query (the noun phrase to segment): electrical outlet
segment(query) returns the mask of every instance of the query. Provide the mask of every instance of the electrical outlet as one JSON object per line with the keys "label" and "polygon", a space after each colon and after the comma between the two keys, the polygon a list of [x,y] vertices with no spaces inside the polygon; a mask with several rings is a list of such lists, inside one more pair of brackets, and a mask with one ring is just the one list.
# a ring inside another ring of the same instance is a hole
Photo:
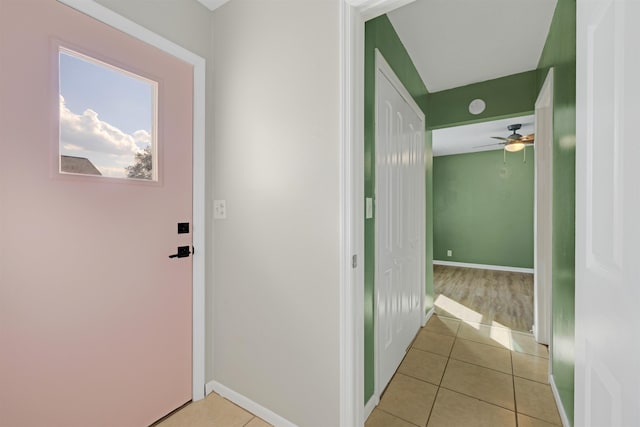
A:
{"label": "electrical outlet", "polygon": [[452,256],[453,252],[452,250],[447,250],[447,256],[450,257]]}
{"label": "electrical outlet", "polygon": [[214,200],[214,219],[226,219],[226,201],[224,200]]}

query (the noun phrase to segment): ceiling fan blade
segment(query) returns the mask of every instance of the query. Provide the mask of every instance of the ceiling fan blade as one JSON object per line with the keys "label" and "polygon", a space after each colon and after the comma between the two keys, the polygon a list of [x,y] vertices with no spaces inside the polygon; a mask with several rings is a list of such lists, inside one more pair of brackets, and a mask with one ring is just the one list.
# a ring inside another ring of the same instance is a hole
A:
{"label": "ceiling fan blade", "polygon": [[501,140],[506,142],[507,140],[508,142],[508,138],[500,137],[494,137],[496,136],[490,138]]}
{"label": "ceiling fan blade", "polygon": [[505,143],[492,143],[494,144],[489,144],[477,146],[471,147],[474,148],[479,148],[491,146],[501,145],[505,145]]}
{"label": "ceiling fan blade", "polygon": [[524,143],[533,143],[534,139],[534,134],[528,134],[530,135],[523,136],[520,140]]}

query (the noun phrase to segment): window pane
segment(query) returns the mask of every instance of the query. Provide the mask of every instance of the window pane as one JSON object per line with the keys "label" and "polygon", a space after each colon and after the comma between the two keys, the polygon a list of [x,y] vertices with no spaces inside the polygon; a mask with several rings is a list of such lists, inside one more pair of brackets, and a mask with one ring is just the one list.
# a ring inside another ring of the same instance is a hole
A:
{"label": "window pane", "polygon": [[67,49],[61,48],[59,52],[59,67],[60,139],[59,143],[60,163],[60,173],[152,180],[157,180],[156,137],[156,103],[157,83]]}

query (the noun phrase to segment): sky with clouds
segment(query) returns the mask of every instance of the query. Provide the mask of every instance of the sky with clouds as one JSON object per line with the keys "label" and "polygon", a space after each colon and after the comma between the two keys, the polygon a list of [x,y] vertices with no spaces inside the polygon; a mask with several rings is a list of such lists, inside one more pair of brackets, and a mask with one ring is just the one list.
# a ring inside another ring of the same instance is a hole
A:
{"label": "sky with clouds", "polygon": [[60,51],[60,154],[88,158],[101,172],[104,176],[126,177],[125,167],[132,164],[136,153],[144,150],[151,142],[155,92],[155,86],[147,81],[103,65],[91,62],[65,52]]}

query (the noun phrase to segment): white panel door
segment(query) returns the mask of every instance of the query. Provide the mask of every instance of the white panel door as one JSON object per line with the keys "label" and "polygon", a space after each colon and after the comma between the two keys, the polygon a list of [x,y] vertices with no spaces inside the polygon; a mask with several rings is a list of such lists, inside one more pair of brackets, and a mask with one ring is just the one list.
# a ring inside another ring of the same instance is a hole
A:
{"label": "white panel door", "polygon": [[375,283],[377,320],[376,324],[377,368],[376,386],[378,394],[382,392],[398,367],[420,326],[423,307],[424,283],[425,178],[424,165],[424,117],[411,98],[379,54],[376,81],[377,128],[376,133],[376,276]]}
{"label": "white panel door", "polygon": [[640,145],[638,141],[638,127],[640,88],[640,56],[637,51],[640,38],[640,3],[636,0],[578,0],[577,5],[577,100],[576,171],[576,305],[575,426],[640,426],[640,315],[638,309],[640,302],[640,224]]}

